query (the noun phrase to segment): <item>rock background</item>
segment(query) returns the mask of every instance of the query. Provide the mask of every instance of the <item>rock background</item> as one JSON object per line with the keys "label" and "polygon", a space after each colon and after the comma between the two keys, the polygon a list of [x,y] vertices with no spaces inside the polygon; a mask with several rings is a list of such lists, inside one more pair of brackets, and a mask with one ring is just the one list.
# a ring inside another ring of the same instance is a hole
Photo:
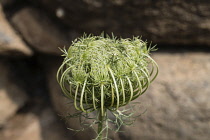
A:
{"label": "rock background", "polygon": [[58,47],[69,46],[72,40],[85,32],[89,33],[100,34],[102,30],[107,33],[114,32],[117,36],[130,37],[134,35],[142,35],[144,39],[153,41],[153,44],[158,44],[159,50],[152,55],[159,65],[160,72],[158,77],[146,93],[137,100],[141,102],[139,112],[147,110],[137,121],[134,126],[121,128],[126,132],[117,134],[110,133],[111,137],[116,140],[185,140],[208,140],[210,136],[210,76],[209,78],[210,70],[210,2],[206,0],[177,1],[169,0],[156,1],[152,0],[146,0],[142,1],[136,0],[80,0],[76,1],[70,0],[0,0],[0,114],[0,139],[5,140],[82,140],[90,140],[94,135],[92,131],[75,134],[67,129],[67,127],[79,127],[78,122],[74,120],[64,120],[63,117],[72,111],[68,100],[63,97],[60,89],[55,79],[55,74],[62,61]]}

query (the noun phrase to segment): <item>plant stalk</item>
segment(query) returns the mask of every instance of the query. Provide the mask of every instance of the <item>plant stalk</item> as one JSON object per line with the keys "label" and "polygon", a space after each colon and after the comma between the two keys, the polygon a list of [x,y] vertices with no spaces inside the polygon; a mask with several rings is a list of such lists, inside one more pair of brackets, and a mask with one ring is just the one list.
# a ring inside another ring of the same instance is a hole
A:
{"label": "plant stalk", "polygon": [[103,130],[104,118],[106,114],[106,112],[105,114],[106,110],[103,111],[103,113],[101,109],[98,109],[99,114],[98,118],[99,122],[98,125],[98,140],[102,140],[103,138]]}

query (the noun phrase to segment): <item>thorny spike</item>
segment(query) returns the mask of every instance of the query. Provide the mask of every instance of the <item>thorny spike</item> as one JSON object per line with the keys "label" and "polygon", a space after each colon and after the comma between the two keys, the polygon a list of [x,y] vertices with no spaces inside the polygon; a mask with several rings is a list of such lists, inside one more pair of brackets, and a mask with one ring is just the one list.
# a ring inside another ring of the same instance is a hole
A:
{"label": "thorny spike", "polygon": [[125,102],[125,93],[124,84],[121,78],[120,77],[120,81],[122,89],[122,93],[123,99],[122,103],[124,106]]}
{"label": "thorny spike", "polygon": [[114,94],[114,90],[112,82],[111,85],[111,95],[112,93],[111,98],[112,98],[111,101],[111,106],[109,107],[113,107],[115,95]]}
{"label": "thorny spike", "polygon": [[95,98],[95,94],[94,85],[92,88],[92,92],[93,104],[94,109],[97,110],[95,101],[96,99]]}
{"label": "thorny spike", "polygon": [[80,103],[80,107],[83,112],[87,112],[88,111],[84,109],[83,102],[84,95],[86,83],[87,81],[87,79],[86,79],[83,85],[82,91],[81,92]]}
{"label": "thorny spike", "polygon": [[108,67],[110,73],[113,81],[116,93],[117,100],[116,109],[116,111],[119,107],[119,96],[118,87],[113,73],[111,69]]}
{"label": "thorny spike", "polygon": [[77,103],[77,98],[79,87],[79,83],[76,88],[75,94],[74,105],[77,110],[81,110],[82,109],[78,108]]}
{"label": "thorny spike", "polygon": [[104,116],[104,89],[102,88],[104,88],[102,83],[101,85],[101,115]]}
{"label": "thorny spike", "polygon": [[131,82],[129,78],[130,77],[126,77],[128,81],[130,89],[130,97],[128,103],[132,100],[133,96],[133,87]]}
{"label": "thorny spike", "polygon": [[135,75],[138,82],[138,84],[139,88],[138,86],[139,90],[138,90],[141,94],[142,90],[142,85],[138,76],[136,72],[134,71],[133,71]]}

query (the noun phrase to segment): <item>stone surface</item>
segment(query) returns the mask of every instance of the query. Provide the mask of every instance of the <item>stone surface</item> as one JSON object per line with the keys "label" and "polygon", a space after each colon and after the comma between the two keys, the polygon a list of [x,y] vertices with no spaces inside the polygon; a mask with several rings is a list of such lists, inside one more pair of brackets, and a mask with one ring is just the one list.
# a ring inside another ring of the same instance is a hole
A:
{"label": "stone surface", "polygon": [[4,6],[7,6],[13,4],[15,0],[1,0],[0,3],[1,4]]}
{"label": "stone surface", "polygon": [[25,41],[37,50],[47,53],[56,54],[60,54],[58,47],[69,46],[72,40],[85,32],[95,34],[99,34],[103,31],[106,33],[113,33],[119,36],[126,37],[139,36],[143,36],[143,39],[147,39],[149,42],[152,41],[156,44],[170,44],[201,45],[210,45],[208,37],[210,33],[210,26],[209,28],[210,20],[210,5],[208,0],[194,0],[189,2],[180,0],[175,1],[169,0],[156,1],[152,0],[138,1],[140,0],[110,0],[105,2],[96,0],[81,0],[77,1],[69,0],[30,0],[27,4],[24,0],[18,3],[18,7],[16,10],[12,9],[16,6],[11,6],[6,10],[6,14],[13,15],[11,18],[12,23],[23,37]]}
{"label": "stone surface", "polygon": [[[79,36],[83,32],[98,34],[104,31],[108,33],[112,32],[119,36],[126,37],[130,37],[134,35],[142,35],[144,39],[151,40],[155,43],[162,44],[178,44],[193,45],[201,45],[197,47],[203,47],[203,45],[210,45],[209,34],[210,36],[210,4],[208,0],[177,1],[167,0],[158,1],[150,0],[138,1],[140,0],[109,0],[105,1],[95,0],[81,0],[77,1],[69,0],[28,0],[24,0],[17,2],[19,6],[13,5],[14,0],[2,0],[5,7],[5,14],[0,10],[0,54],[22,53],[30,56],[32,52],[19,37],[23,37],[24,41],[36,50],[45,54],[44,59],[38,60],[45,66],[49,87],[50,97],[57,113],[54,114],[52,109],[43,107],[34,112],[33,110],[16,114],[18,110],[23,107],[27,99],[24,91],[16,85],[15,81],[8,76],[9,72],[14,73],[17,69],[13,65],[14,71],[8,70],[6,64],[0,61],[0,139],[9,140],[22,140],[26,139],[39,140],[66,140],[70,139],[79,140],[88,140],[94,137],[95,133],[90,130],[73,135],[73,131],[66,135],[66,129],[56,118],[57,114],[63,118],[74,111],[72,103],[63,96],[55,77],[58,67],[62,61],[60,57],[47,56],[46,54],[60,55],[61,53],[58,47],[69,46],[72,39]],[[140,113],[146,108],[147,110],[136,122],[134,126],[128,127],[122,127],[123,133],[110,133],[115,140],[155,140],[208,140],[210,136],[210,95],[210,82],[209,78],[210,70],[210,53],[192,52],[173,53],[165,52],[154,53],[153,57],[159,65],[160,69],[160,73],[158,77],[151,86],[147,92],[138,99],[141,103],[139,110]],[[22,79],[26,92],[35,91],[31,95],[46,98],[47,94],[39,91],[42,87],[39,84],[46,82],[42,79],[36,78],[43,74],[40,65],[34,65],[33,61],[29,61],[30,65],[21,66],[26,62],[21,63],[19,71],[23,70],[22,74],[18,77],[25,76],[26,82],[23,77]],[[70,128],[80,128],[79,121],[72,119],[66,119],[67,123]],[[5,17],[6,13],[7,17],[15,28],[11,27]],[[28,66],[32,70],[26,70],[28,74],[24,73]],[[37,101],[34,106],[40,105]],[[15,33],[14,29],[18,31],[19,34]],[[32,59],[37,59],[37,55]],[[51,104],[47,100],[46,104]],[[169,46],[166,48],[173,48]]]}
{"label": "stone surface", "polygon": [[169,44],[206,45],[210,45],[209,34],[210,36],[210,5],[209,0],[194,0],[190,1],[176,0],[161,0],[163,1],[146,0],[142,1],[138,0],[109,0],[105,1],[101,0],[77,0],[79,1],[71,0],[29,0],[35,3],[33,5],[42,5],[44,10],[48,11],[50,16],[57,16],[57,20],[62,22],[69,27],[81,33],[85,32],[98,34],[104,31],[110,33],[112,32],[117,35],[127,37],[132,37],[133,35],[138,36],[143,36],[143,38],[158,44]]}
{"label": "stone surface", "polygon": [[171,55],[172,54],[165,53],[161,54],[155,54],[154,58],[159,65],[160,69],[160,73],[156,81],[152,85],[147,93],[138,100],[141,101],[143,106],[147,107],[147,112],[138,120],[136,125],[131,129],[126,129],[127,134],[129,135],[129,139],[136,140],[140,139],[149,140],[155,139],[158,140],[168,140],[169,138],[172,140],[180,140],[178,139],[187,140],[208,140],[210,136],[210,118],[210,102],[209,104],[210,96],[209,97],[210,89],[210,82],[209,78],[210,68],[210,57],[208,53],[179,53]]}
{"label": "stone surface", "polygon": [[40,109],[35,113],[32,111],[24,113],[20,113],[14,116],[7,124],[4,128],[4,129],[0,131],[0,136],[2,140],[52,140],[73,140],[69,134],[68,134],[66,129],[58,119],[56,115],[51,108],[47,107],[43,107],[45,108]]}
{"label": "stone surface", "polygon": [[[210,98],[209,94],[210,92],[210,82],[209,78],[210,70],[210,55],[207,53],[192,52],[190,53],[184,52],[182,53],[174,53],[173,55],[170,53],[155,53],[152,57],[156,60],[159,65],[160,71],[158,78],[152,84],[148,91],[137,100],[141,102],[139,113],[147,109],[147,110],[136,122],[133,126],[127,127],[123,127],[124,132],[117,135],[114,139],[126,140],[128,139],[133,140],[137,140],[141,139],[146,140],[168,140],[170,137],[170,140],[208,140],[210,136]],[[58,58],[50,59],[52,65],[48,67],[47,71],[48,71],[49,86],[53,103],[57,111],[61,114],[65,114],[71,111],[67,105],[68,101],[64,98],[57,83],[53,77],[55,76],[58,67],[61,63]],[[69,123],[70,126],[75,125],[75,122],[71,121]],[[84,132],[82,136],[89,136]]]}
{"label": "stone surface", "polygon": [[65,46],[70,46],[70,44],[72,40],[68,35],[72,35],[70,32],[67,36],[66,31],[56,26],[46,15],[42,13],[44,11],[40,11],[34,8],[27,7],[22,9],[14,14],[14,15],[11,19],[12,23],[21,34],[28,43],[37,50],[41,52],[53,54],[61,54],[61,51],[57,48]]}
{"label": "stone surface", "polygon": [[24,90],[17,86],[17,85],[14,81],[14,79],[11,79],[10,74],[11,70],[8,67],[6,63],[4,63],[1,59],[0,64],[0,115],[0,127],[7,123],[8,119],[10,119],[17,111],[19,109],[24,105],[27,100],[27,96]]}
{"label": "stone surface", "polygon": [[14,30],[10,25],[5,17],[2,8],[0,4],[0,54],[8,54],[8,55],[16,53],[20,54],[29,55],[27,56],[32,55],[32,50],[24,43],[20,37]]}

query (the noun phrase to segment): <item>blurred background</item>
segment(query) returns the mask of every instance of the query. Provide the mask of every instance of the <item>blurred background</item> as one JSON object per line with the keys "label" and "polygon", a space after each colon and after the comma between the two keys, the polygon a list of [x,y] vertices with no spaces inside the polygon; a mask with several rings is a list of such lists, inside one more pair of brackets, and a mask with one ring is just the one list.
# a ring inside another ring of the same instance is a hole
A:
{"label": "blurred background", "polygon": [[160,71],[159,75],[147,92],[137,100],[142,103],[138,112],[146,111],[135,123],[135,125],[130,127],[122,127],[123,133],[110,133],[110,137],[116,140],[209,140],[210,134],[210,0],[0,0],[0,140],[90,140],[94,134],[90,131],[75,134],[66,128],[79,125],[76,121],[61,119],[66,115],[72,111],[69,107],[68,100],[64,98],[55,78],[56,72],[62,61],[61,53],[58,47],[69,47],[72,40],[82,35],[84,32],[98,35],[103,31],[109,34],[113,32],[115,35],[123,38],[137,36],[142,36],[142,39],[157,45],[158,51],[152,53],[152,56],[159,65]]}

